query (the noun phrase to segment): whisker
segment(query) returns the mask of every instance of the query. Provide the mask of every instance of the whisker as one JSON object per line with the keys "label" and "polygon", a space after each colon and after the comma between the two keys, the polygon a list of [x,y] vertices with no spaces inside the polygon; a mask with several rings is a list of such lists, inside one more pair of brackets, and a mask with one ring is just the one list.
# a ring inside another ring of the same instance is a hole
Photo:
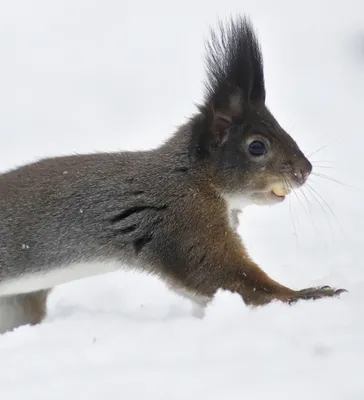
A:
{"label": "whisker", "polygon": [[[298,219],[293,206],[290,196],[288,196],[289,204],[289,209],[292,220],[292,223],[294,231],[295,238],[297,249],[299,249],[299,244],[298,231],[297,226],[298,228]],[[285,186],[293,190],[292,186],[288,180],[286,178],[283,174],[282,176]]]}
{"label": "whisker", "polygon": [[312,208],[308,198],[304,192],[301,186],[299,189],[302,194],[304,197],[306,201],[310,212],[312,223],[316,231],[318,232],[317,226],[316,226],[313,213],[313,208]]}
{"label": "whisker", "polygon": [[327,166],[315,165],[315,170],[316,168],[327,169],[336,169],[335,167],[331,166]]}
{"label": "whisker", "polygon": [[[310,190],[314,192],[323,203],[334,218],[343,235],[346,241],[346,236],[342,227],[338,219],[335,214],[331,208],[328,204],[318,192],[307,182],[306,184],[310,189]],[[321,204],[320,201],[319,203]]]}
{"label": "whisker", "polygon": [[343,186],[349,187],[353,189],[360,190],[360,189],[351,185],[346,184],[340,181],[325,174],[313,172],[312,171],[311,175],[319,177],[330,181],[334,182]]}
{"label": "whisker", "polygon": [[332,164],[335,162],[328,160],[310,160],[311,163],[319,163],[317,162],[326,163],[332,163]]}
{"label": "whisker", "polygon": [[307,183],[306,182],[306,186],[309,191],[311,195],[315,201],[320,207],[323,213],[326,217],[326,220],[330,229],[332,237],[334,238],[334,231],[331,223],[327,213],[328,212],[327,210],[320,201],[313,191],[311,186]]}
{"label": "whisker", "polygon": [[332,139],[332,140],[315,151],[311,153],[307,156],[308,158],[312,156],[332,144],[339,139],[340,135],[337,135],[336,137]]}
{"label": "whisker", "polygon": [[333,143],[331,142],[332,143],[328,143],[320,147],[320,148],[313,152],[307,155],[307,158],[313,157],[312,156],[325,148],[329,146],[329,144]]}
{"label": "whisker", "polygon": [[290,197],[288,195],[289,208],[289,212],[291,219],[294,232],[295,240],[297,248],[299,248],[298,238],[298,234],[297,227],[295,219],[295,215],[291,201]]}
{"label": "whisker", "polygon": [[316,228],[314,223],[313,221],[313,217],[311,211],[309,212],[304,205],[299,197],[297,193],[294,189],[290,181],[284,177],[285,184],[287,184],[296,197],[299,203],[300,203],[306,214],[310,220],[314,227],[315,228]]}
{"label": "whisker", "polygon": [[295,123],[289,127],[287,131],[290,132],[294,131],[293,130],[297,125],[297,123]]}

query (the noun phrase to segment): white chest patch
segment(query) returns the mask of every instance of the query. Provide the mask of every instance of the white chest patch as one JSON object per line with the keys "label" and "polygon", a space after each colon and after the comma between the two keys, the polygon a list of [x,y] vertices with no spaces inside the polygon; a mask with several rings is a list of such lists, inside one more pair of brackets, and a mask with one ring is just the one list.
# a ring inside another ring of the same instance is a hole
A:
{"label": "white chest patch", "polygon": [[235,229],[237,228],[237,223],[236,219],[234,215],[234,210],[242,211],[243,209],[252,204],[251,200],[246,196],[241,194],[224,194],[223,197],[225,201],[227,206],[227,210],[229,218],[229,223],[232,228]]}
{"label": "white chest patch", "polygon": [[25,293],[29,293],[45,289],[48,289],[61,284],[88,277],[115,271],[121,268],[120,262],[111,261],[105,262],[100,262],[96,261],[92,263],[76,263],[64,266],[55,267],[48,271],[43,271],[22,276],[16,279],[11,279],[0,283],[0,296],[4,296]]}
{"label": "white chest patch", "polygon": [[238,194],[228,194],[230,195],[225,195],[223,196],[227,204],[229,210],[237,209],[238,210],[242,210],[248,206],[252,204],[252,202],[246,195]]}

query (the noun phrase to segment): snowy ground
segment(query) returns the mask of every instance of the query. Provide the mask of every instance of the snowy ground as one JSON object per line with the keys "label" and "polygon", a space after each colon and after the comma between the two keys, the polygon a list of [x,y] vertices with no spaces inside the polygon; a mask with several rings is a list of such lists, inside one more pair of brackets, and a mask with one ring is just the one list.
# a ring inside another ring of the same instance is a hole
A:
{"label": "snowy ground", "polygon": [[42,399],[167,399],[297,399],[364,399],[364,267],[362,259],[364,211],[362,205],[364,172],[362,166],[364,87],[364,5],[362,0],[332,1],[247,0],[243,1],[167,1],[65,0],[54,2],[43,0],[14,0],[2,4],[0,15],[0,170],[6,169],[43,156],[100,150],[148,148],[162,142],[193,110],[193,103],[201,98],[203,38],[216,17],[239,12],[248,12],[259,31],[265,56],[268,103],[276,117],[308,153],[328,145],[312,156],[316,172],[328,175],[352,186],[344,186],[319,177],[312,177],[311,183],[328,204],[332,212],[306,189],[309,204],[302,195],[273,208],[248,210],[241,231],[252,255],[272,277],[295,288],[326,284],[348,288],[350,292],[340,299],[301,303],[291,307],[276,303],[258,310],[247,309],[238,296],[225,292],[218,293],[203,319],[193,318],[191,304],[171,293],[154,278],[122,272],[72,283],[56,289],[49,300],[49,316],[41,326],[23,327],[0,337],[0,398],[5,400]]}

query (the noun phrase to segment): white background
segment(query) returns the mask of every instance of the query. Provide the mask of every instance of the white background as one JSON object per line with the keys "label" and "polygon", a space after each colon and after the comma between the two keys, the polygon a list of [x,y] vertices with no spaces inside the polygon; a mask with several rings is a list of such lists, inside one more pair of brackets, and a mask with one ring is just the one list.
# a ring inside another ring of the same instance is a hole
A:
{"label": "white background", "polygon": [[62,0],[55,2],[43,0],[12,0],[1,4],[0,11],[0,167],[2,171],[45,156],[105,150],[145,149],[157,146],[194,111],[194,104],[202,99],[203,63],[203,42],[217,18],[244,12],[251,17],[259,33],[264,52],[268,106],[281,124],[308,154],[324,147],[312,156],[315,171],[341,181],[344,185],[314,175],[309,182],[327,204],[308,188],[296,198],[294,194],[282,204],[271,208],[252,208],[247,211],[240,231],[254,259],[275,279],[295,289],[326,283],[351,290],[340,299],[301,303],[292,307],[275,303],[258,310],[247,309],[238,296],[227,292],[218,294],[202,320],[193,317],[190,303],[170,292],[155,278],[122,272],[72,283],[56,289],[49,300],[49,314],[42,326],[23,327],[0,337],[0,399],[167,399],[364,399],[364,320],[363,211],[364,5],[362,1],[212,0],[175,2],[171,1]]}

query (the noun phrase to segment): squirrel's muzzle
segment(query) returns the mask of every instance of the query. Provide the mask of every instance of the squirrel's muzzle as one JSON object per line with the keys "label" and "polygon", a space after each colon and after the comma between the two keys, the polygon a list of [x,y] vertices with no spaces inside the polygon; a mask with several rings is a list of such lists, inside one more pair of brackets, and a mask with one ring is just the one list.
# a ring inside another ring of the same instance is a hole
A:
{"label": "squirrel's muzzle", "polygon": [[299,185],[303,185],[307,180],[312,171],[312,165],[308,159],[306,158],[302,158],[297,164],[295,167],[293,174],[299,184]]}

